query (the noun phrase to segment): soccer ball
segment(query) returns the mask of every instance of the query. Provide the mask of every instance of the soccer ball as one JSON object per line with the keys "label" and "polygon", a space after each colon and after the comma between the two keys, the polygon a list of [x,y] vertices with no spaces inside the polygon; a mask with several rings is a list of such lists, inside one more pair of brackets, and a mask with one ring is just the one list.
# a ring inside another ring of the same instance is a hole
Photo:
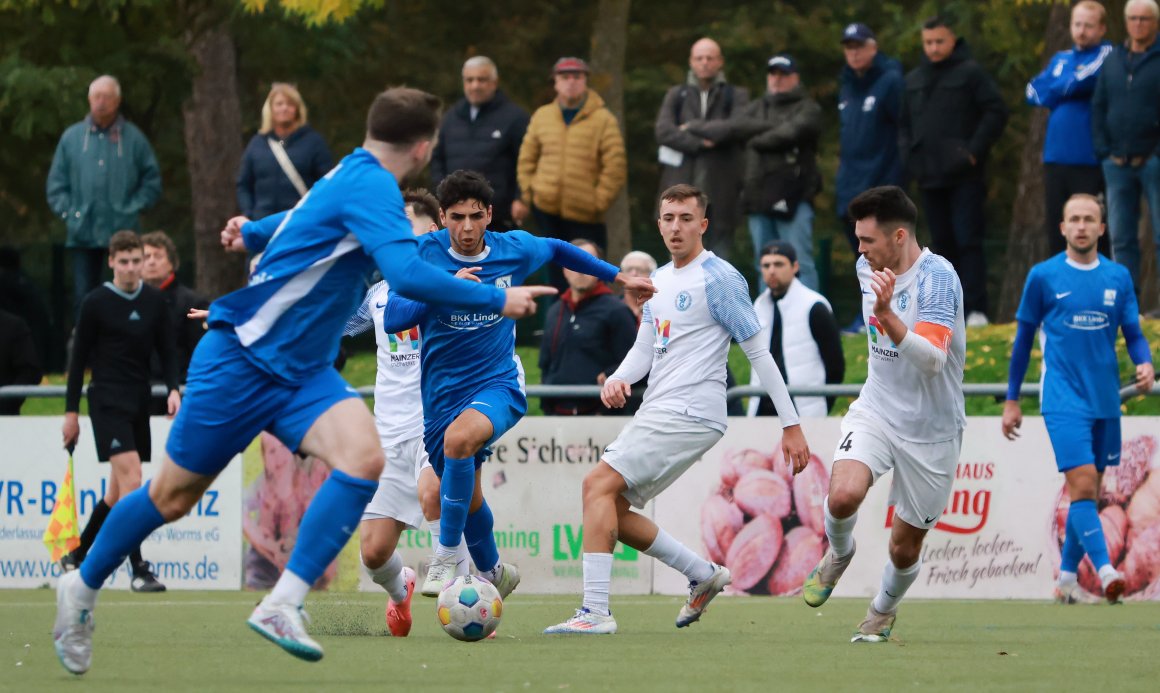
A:
{"label": "soccer ball", "polygon": [[502,617],[502,600],[496,588],[489,582],[477,576],[459,576],[441,591],[437,600],[437,618],[444,630],[452,637],[460,641],[473,642],[485,638],[496,630]]}

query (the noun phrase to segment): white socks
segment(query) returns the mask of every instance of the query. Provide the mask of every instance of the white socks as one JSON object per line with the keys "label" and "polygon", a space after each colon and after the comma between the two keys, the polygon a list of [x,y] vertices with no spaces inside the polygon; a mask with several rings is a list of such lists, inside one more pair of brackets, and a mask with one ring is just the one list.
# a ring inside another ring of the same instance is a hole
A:
{"label": "white socks", "polygon": [[77,576],[69,592],[69,596],[80,606],[85,609],[92,611],[95,607],[99,591],[88,587],[80,576],[78,571]]}
{"label": "white socks", "polygon": [[377,568],[372,569],[363,561],[364,566],[374,582],[385,588],[393,602],[399,603],[406,599],[406,585],[403,575],[404,562],[399,553],[395,551],[385,563]]}
{"label": "white socks", "polygon": [[440,530],[440,524],[439,520],[428,521],[428,528],[431,535],[432,544],[435,548],[435,556],[444,558],[452,555],[456,556],[456,568],[454,573],[456,577],[468,575],[470,571],[471,558],[464,538],[455,549],[446,548],[439,542]]}
{"label": "white socks", "polygon": [[681,572],[692,582],[699,583],[712,577],[714,568],[712,564],[692,551],[669,535],[664,529],[658,528],[658,533],[653,543],[644,553]]}
{"label": "white socks", "polygon": [[841,519],[835,518],[830,512],[827,494],[824,500],[824,518],[826,534],[832,551],[835,557],[840,558],[847,556],[854,550],[853,531],[857,518],[857,512],[847,518]]}
{"label": "white socks", "polygon": [[302,606],[311,586],[289,570],[284,570],[269,596],[271,601],[290,604],[296,606]]}
{"label": "white socks", "polygon": [[582,606],[592,612],[605,616],[610,615],[609,602],[609,595],[613,558],[611,553],[583,553],[584,596]]}
{"label": "white socks", "polygon": [[1057,584],[1060,586],[1070,586],[1075,585],[1078,581],[1078,574],[1074,572],[1064,571],[1061,570],[1059,576]]}
{"label": "white socks", "polygon": [[904,569],[899,569],[894,566],[893,562],[888,560],[884,572],[880,590],[873,602],[873,608],[878,612],[884,614],[891,614],[896,612],[899,604],[908,589],[917,578],[921,568],[922,562],[920,558],[914,565]]}

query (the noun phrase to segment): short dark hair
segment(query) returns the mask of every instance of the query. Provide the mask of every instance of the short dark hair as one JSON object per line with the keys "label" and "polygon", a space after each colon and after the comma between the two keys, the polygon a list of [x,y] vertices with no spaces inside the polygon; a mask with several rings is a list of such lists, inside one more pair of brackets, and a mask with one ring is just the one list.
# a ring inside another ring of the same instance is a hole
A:
{"label": "short dark hair", "polygon": [[377,95],[369,109],[366,124],[367,137],[398,147],[406,147],[420,141],[434,139],[440,120],[442,101],[437,97],[421,90],[405,87],[393,87]]}
{"label": "short dark hair", "polygon": [[139,250],[143,247],[141,240],[137,233],[131,230],[123,230],[115,232],[110,239],[108,249],[110,258],[118,252],[133,250]]}
{"label": "short dark hair", "polygon": [[492,188],[484,175],[476,171],[460,169],[455,171],[442,180],[437,187],[436,192],[440,207],[443,211],[458,203],[471,200],[479,201],[485,208],[491,206],[494,193]]}
{"label": "short dark hair", "polygon": [[848,205],[847,212],[849,219],[857,221],[873,217],[880,228],[898,225],[906,228],[913,236],[916,228],[918,212],[915,205],[899,186],[881,186],[868,189],[855,197]]}
{"label": "short dark hair", "polygon": [[146,234],[141,237],[141,245],[164,249],[169,262],[176,271],[179,267],[179,258],[176,246],[170,237],[163,231],[158,230]]}
{"label": "short dark hair", "polygon": [[604,259],[604,250],[599,244],[591,240],[584,238],[577,238],[571,241],[571,244],[578,247],[581,246],[589,246],[595,250],[595,257],[599,259]]}
{"label": "short dark hair", "polygon": [[436,197],[429,192],[426,188],[418,188],[405,190],[402,195],[405,206],[411,206],[416,215],[426,216],[437,224],[440,224],[439,203]]}
{"label": "short dark hair", "polygon": [[690,198],[695,198],[699,209],[704,213],[707,209],[709,202],[707,194],[700,189],[692,185],[686,184],[678,184],[670,187],[663,191],[660,197],[661,201],[672,201],[681,202]]}
{"label": "short dark hair", "polygon": [[936,28],[944,27],[953,32],[954,30],[953,24],[951,20],[948,16],[940,14],[930,17],[923,21],[922,25],[922,29],[927,30],[938,29]]}

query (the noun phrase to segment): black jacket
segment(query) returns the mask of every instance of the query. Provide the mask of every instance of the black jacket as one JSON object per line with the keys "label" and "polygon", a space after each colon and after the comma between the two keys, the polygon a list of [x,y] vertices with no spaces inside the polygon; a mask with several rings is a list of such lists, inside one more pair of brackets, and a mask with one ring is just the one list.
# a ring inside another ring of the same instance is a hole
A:
{"label": "black jacket", "polygon": [[463,98],[451,109],[446,112],[440,127],[438,141],[433,153],[430,167],[433,186],[437,186],[448,174],[461,169],[478,171],[487,178],[494,190],[492,230],[506,230],[514,227],[510,218],[511,202],[519,197],[516,169],[519,151],[529,122],[529,114],[497,90],[492,100],[482,105],[474,122],[470,116],[470,103]]}
{"label": "black jacket", "polygon": [[[191,308],[208,309],[209,301],[188,287],[179,283],[175,276],[161,290],[168,306],[177,348],[177,364],[179,381],[185,384],[188,370],[193,351],[204,334],[206,329],[204,320],[191,320],[186,317]],[[159,354],[154,353],[151,360],[151,366],[154,382],[164,382],[164,372]]]}
{"label": "black jacket", "polygon": [[[277,136],[272,132],[265,134],[255,134],[246,147],[236,181],[236,190],[239,209],[242,215],[255,220],[292,208],[300,199],[299,193],[276,159],[270,147],[270,140],[277,142]],[[285,139],[285,150],[307,189],[328,172],[333,166],[331,154],[322,136],[308,125],[302,125]]]}
{"label": "black jacket", "polygon": [[[570,289],[547,310],[539,361],[543,384],[597,385],[598,374],[612,375],[635,342],[637,331],[635,318],[627,306],[603,285],[598,285],[602,290],[574,305]],[[606,412],[598,398],[544,398],[541,403],[546,414],[558,414],[559,408],[578,409],[580,413]]]}
{"label": "black jacket", "polygon": [[1009,112],[995,83],[973,59],[964,39],[959,39],[950,57],[936,64],[924,57],[922,65],[905,76],[905,99],[899,134],[901,152],[907,171],[920,187],[929,188],[951,187],[982,174],[989,151],[1003,132]]}
{"label": "black jacket", "polygon": [[1105,60],[1096,87],[1092,102],[1092,131],[1095,153],[1099,160],[1113,155],[1128,158],[1160,153],[1160,58],[1160,41],[1156,41],[1144,54],[1135,59],[1129,68],[1129,52],[1126,46],[1121,45]]}
{"label": "black jacket", "polygon": [[[9,385],[34,385],[40,382],[42,371],[29,327],[19,316],[0,310],[0,386]],[[0,399],[0,415],[18,415],[24,399],[6,399]]]}

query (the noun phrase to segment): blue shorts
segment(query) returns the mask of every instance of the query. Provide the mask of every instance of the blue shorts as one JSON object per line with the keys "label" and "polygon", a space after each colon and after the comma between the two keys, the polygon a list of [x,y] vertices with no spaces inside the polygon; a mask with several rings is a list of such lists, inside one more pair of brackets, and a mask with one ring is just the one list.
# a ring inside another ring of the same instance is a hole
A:
{"label": "blue shorts", "polygon": [[168,438],[166,449],[170,458],[181,467],[199,475],[215,476],[263,430],[277,436],[291,451],[297,451],[310,426],[335,403],[360,395],[332,368],[326,368],[303,382],[290,384],[277,380],[248,359],[231,329],[211,329],[200,341],[195,350],[188,373],[185,396]]}
{"label": "blue shorts", "polygon": [[527,403],[525,395],[517,388],[503,385],[490,385],[485,389],[474,394],[466,405],[452,410],[452,414],[437,421],[425,421],[424,442],[431,465],[437,476],[442,478],[445,460],[444,455],[444,439],[446,431],[453,421],[465,410],[473,409],[485,415],[493,425],[493,433],[485,445],[475,454],[474,466],[478,470],[491,454],[490,446],[517,423],[527,411]]}
{"label": "blue shorts", "polygon": [[1101,474],[1107,466],[1119,466],[1121,451],[1121,430],[1119,417],[1098,419],[1077,416],[1054,414],[1044,414],[1044,422],[1055,453],[1057,467],[1061,472],[1092,463]]}

